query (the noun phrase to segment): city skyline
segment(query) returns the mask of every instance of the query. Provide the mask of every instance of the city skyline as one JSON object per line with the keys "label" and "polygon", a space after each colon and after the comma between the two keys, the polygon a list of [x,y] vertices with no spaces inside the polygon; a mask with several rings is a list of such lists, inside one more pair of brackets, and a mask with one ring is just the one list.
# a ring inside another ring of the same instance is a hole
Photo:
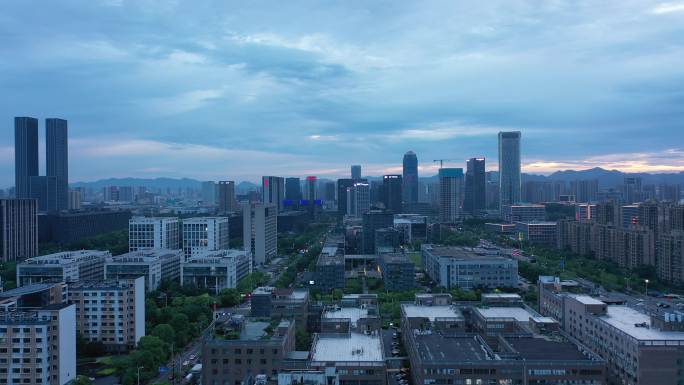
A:
{"label": "city skyline", "polygon": [[253,4],[238,7],[222,2],[200,8],[189,3],[147,4],[122,1],[50,3],[38,8],[23,2],[7,3],[0,23],[3,39],[0,79],[5,90],[0,99],[0,161],[0,186],[9,187],[13,178],[12,120],[16,116],[33,116],[41,120],[52,116],[69,120],[70,181],[90,181],[108,177],[192,177],[203,180],[257,180],[263,175],[315,175],[332,177],[347,176],[350,164],[361,164],[368,176],[401,172],[400,155],[411,149],[420,157],[420,175],[437,174],[432,159],[447,158],[463,159],[449,167],[463,167],[467,158],[484,157],[496,163],[496,132],[523,131],[522,168],[526,173],[548,173],[560,169],[608,168],[624,171],[673,172],[684,171],[684,149],[679,138],[684,112],[680,109],[684,59],[681,32],[684,10],[682,2],[560,2],[531,6],[525,2],[401,4],[338,4],[296,3],[276,9]]}

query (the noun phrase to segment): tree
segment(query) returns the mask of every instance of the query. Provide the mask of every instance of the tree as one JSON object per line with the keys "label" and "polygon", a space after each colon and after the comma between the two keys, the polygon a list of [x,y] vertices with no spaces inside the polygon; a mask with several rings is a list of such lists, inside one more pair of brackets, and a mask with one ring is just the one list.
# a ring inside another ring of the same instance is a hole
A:
{"label": "tree", "polygon": [[221,307],[232,307],[240,304],[241,296],[237,289],[225,289],[220,292],[218,297],[219,303]]}
{"label": "tree", "polygon": [[152,331],[152,335],[157,337],[161,340],[168,344],[175,343],[175,338],[176,338],[174,329],[171,325],[164,323],[166,324],[160,324],[154,327]]}

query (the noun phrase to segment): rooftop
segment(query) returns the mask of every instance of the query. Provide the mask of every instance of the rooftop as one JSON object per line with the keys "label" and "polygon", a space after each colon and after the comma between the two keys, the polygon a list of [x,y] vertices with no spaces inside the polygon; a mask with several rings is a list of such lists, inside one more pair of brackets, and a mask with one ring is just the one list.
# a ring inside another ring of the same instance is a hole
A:
{"label": "rooftop", "polygon": [[111,255],[108,251],[90,250],[80,250],[78,251],[70,251],[54,253],[35,257],[29,258],[18,264],[20,265],[43,264],[54,264],[65,265],[83,260],[107,257]]}
{"label": "rooftop", "polygon": [[530,360],[553,361],[568,360],[587,360],[588,358],[579,350],[577,345],[566,341],[555,341],[542,338],[507,338],[506,340],[512,348],[516,350],[523,359]]}
{"label": "rooftop", "polygon": [[601,305],[605,303],[603,302],[587,295],[573,295],[571,296],[579,302],[585,305]]}
{"label": "rooftop", "polygon": [[424,245],[422,250],[425,250],[434,256],[438,257],[451,258],[463,260],[472,259],[485,259],[508,260],[510,259],[499,254],[498,251],[489,250],[481,248],[474,248],[458,246],[448,246],[428,245]]}
{"label": "rooftop", "polygon": [[188,264],[220,264],[225,263],[230,260],[240,257],[246,256],[246,252],[244,250],[228,249],[223,250],[209,251],[204,251],[196,255],[190,257],[183,263]]}
{"label": "rooftop", "polygon": [[440,334],[430,333],[415,336],[416,348],[419,356],[422,361],[432,363],[462,361],[480,361],[489,359],[487,354],[486,349],[481,340],[473,336],[445,336]]}
{"label": "rooftop", "polygon": [[513,318],[519,322],[529,322],[529,318],[533,318],[538,316],[538,314],[533,313],[527,309],[519,307],[488,307],[484,308],[475,308],[474,310],[481,315],[484,319],[497,318]]}
{"label": "rooftop", "polygon": [[342,336],[319,335],[312,349],[312,361],[325,362],[384,362],[381,344],[381,338],[377,335],[369,335],[353,332],[348,335]]}
{"label": "rooftop", "polygon": [[433,322],[438,318],[453,318],[464,319],[461,310],[450,305],[440,305],[426,306],[406,303],[401,305],[408,318],[420,318],[418,317],[427,318]]}
{"label": "rooftop", "polygon": [[130,288],[130,281],[126,280],[117,281],[115,280],[106,280],[102,281],[80,281],[69,284],[68,288],[70,291],[83,290],[126,290]]}
{"label": "rooftop", "polygon": [[36,283],[34,284],[27,285],[13,289],[2,292],[0,292],[0,298],[7,298],[20,296],[30,294],[36,293],[51,289],[53,287],[61,283]]}
{"label": "rooftop", "polygon": [[132,263],[147,263],[167,257],[179,256],[182,254],[182,250],[158,249],[150,249],[148,250],[142,250],[134,251],[115,256],[109,257],[107,262]]}
{"label": "rooftop", "polygon": [[356,326],[356,325],[360,319],[368,317],[368,311],[366,308],[354,307],[341,307],[343,308],[338,308],[326,310],[323,314],[323,318],[329,319],[334,318],[339,318],[350,319],[352,326]]}
{"label": "rooftop", "polygon": [[413,263],[405,254],[401,253],[385,253],[387,254],[382,254],[382,256],[384,263]]}
{"label": "rooftop", "polygon": [[[684,340],[684,332],[670,331],[664,331],[657,329],[651,327],[650,318],[649,316],[634,309],[627,306],[607,306],[607,315],[600,317],[603,321],[638,340],[673,340],[680,341]],[[638,325],[646,325],[644,326],[636,326]]]}

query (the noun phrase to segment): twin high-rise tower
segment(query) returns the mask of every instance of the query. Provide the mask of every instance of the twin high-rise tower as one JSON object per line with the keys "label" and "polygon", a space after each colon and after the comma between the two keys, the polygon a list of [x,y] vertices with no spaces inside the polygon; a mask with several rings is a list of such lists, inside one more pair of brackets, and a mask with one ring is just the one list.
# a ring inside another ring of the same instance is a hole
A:
{"label": "twin high-rise tower", "polygon": [[39,176],[38,133],[38,119],[30,117],[15,117],[15,182],[17,198],[33,198],[38,199],[40,211],[59,211],[68,209],[68,129],[66,120],[53,118],[46,119],[46,176]]}

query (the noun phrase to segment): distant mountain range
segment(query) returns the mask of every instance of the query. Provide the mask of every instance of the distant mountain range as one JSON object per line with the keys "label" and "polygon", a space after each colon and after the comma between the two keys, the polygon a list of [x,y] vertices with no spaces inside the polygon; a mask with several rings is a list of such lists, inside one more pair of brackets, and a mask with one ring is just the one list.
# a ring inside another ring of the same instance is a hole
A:
{"label": "distant mountain range", "polygon": [[[599,167],[585,170],[570,170],[558,171],[548,175],[522,174],[522,181],[548,181],[557,180],[569,182],[573,180],[592,179],[598,179],[600,188],[613,187],[622,184],[625,177],[641,177],[643,185],[664,183],[684,185],[684,172],[651,174],[652,173],[625,173],[615,170],[607,170]],[[201,188],[202,181],[189,178],[155,178],[151,179],[137,178],[108,178],[90,182],[80,182],[72,183],[71,187],[83,187],[97,189],[107,186],[144,186],[153,188],[166,189],[190,188],[197,189]],[[238,182],[236,187],[237,193],[242,193],[259,188],[258,184],[246,181]],[[425,182],[437,182],[437,175],[419,178]],[[382,177],[368,176],[368,180],[378,180]]]}

